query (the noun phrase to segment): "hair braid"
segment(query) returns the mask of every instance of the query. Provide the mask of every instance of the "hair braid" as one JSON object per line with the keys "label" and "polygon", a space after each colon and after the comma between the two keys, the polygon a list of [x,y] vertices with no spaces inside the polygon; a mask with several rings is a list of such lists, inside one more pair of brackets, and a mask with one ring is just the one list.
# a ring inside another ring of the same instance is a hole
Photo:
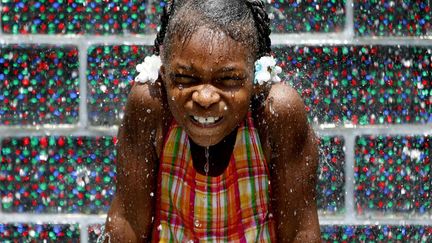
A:
{"label": "hair braid", "polygon": [[154,45],[154,51],[153,49],[154,54],[159,55],[160,53],[160,47],[163,43],[171,15],[172,15],[174,7],[174,0],[169,0],[164,7],[160,18],[161,26],[159,31],[157,34]]}
{"label": "hair braid", "polygon": [[258,49],[257,58],[270,54],[271,50],[271,46],[270,33],[271,33],[270,26],[270,20],[266,11],[265,10],[265,6],[263,1],[259,0],[247,0],[247,2],[250,7],[258,34]]}

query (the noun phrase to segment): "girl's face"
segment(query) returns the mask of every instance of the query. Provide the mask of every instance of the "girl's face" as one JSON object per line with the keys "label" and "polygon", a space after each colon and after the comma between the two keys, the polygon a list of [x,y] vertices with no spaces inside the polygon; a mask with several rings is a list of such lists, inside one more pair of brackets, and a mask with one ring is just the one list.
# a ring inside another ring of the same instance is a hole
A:
{"label": "girl's face", "polygon": [[232,39],[221,31],[213,31],[206,27],[201,27],[194,33],[190,39],[183,43],[174,39],[171,48],[171,55],[164,60],[161,71],[167,93],[170,109],[177,122],[183,127],[190,138],[196,143],[202,146],[210,146],[218,143],[243,121],[247,113],[252,92],[253,70],[253,60],[250,48]]}

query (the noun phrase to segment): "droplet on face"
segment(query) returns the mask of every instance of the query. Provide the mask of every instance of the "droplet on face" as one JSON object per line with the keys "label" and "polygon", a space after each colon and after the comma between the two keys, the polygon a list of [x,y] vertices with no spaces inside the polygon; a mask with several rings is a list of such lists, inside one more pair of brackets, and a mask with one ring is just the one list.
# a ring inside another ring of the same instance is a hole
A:
{"label": "droplet on face", "polygon": [[269,98],[268,104],[269,106],[270,113],[274,115],[275,113],[274,109],[273,108],[273,97]]}
{"label": "droplet on face", "polygon": [[151,114],[149,113],[151,113],[151,109],[147,109],[147,111],[146,109],[147,113]]}
{"label": "droplet on face", "polygon": [[172,98],[171,96],[171,100],[174,101],[175,99],[174,95]]}
{"label": "droplet on face", "polygon": [[179,90],[182,90],[183,89],[183,85],[181,84],[179,84],[178,87]]}

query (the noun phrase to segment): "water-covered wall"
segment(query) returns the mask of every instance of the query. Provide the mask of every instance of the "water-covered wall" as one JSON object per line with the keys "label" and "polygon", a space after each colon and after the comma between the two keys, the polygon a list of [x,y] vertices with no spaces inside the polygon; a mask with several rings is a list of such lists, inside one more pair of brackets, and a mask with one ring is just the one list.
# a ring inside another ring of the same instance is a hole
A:
{"label": "water-covered wall", "polygon": [[[432,241],[432,46],[432,1],[408,0],[272,0],[268,7],[272,21],[274,51],[285,72],[285,77],[304,98],[310,121],[321,139],[318,197],[323,242],[349,242],[355,239],[366,241]],[[98,234],[114,192],[116,134],[131,81],[136,74],[135,66],[149,53],[163,4],[159,1],[44,0],[26,1],[1,0],[0,25],[0,192],[1,196],[0,239],[12,241],[17,239],[92,242]]]}

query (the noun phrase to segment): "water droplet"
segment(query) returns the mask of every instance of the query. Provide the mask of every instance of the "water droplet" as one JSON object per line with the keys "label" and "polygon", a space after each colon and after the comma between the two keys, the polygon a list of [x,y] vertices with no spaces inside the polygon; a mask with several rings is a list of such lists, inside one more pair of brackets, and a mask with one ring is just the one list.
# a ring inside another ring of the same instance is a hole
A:
{"label": "water droplet", "polygon": [[226,111],[228,110],[228,107],[226,106],[225,105],[223,109]]}
{"label": "water droplet", "polygon": [[150,197],[154,197],[154,193],[152,191],[150,194]]}
{"label": "water droplet", "polygon": [[171,100],[174,101],[175,99],[174,95],[172,98],[171,96]]}
{"label": "water droplet", "polygon": [[194,223],[195,227],[197,227],[197,228],[201,227],[201,224],[199,220],[197,218]]}
{"label": "water droplet", "polygon": [[204,170],[206,174],[206,176],[208,176],[209,168],[209,148],[208,145],[205,149],[205,153],[206,163],[204,167]]}
{"label": "water droplet", "polygon": [[151,113],[151,109],[147,109],[147,111],[146,109],[147,113],[151,114],[149,113]]}
{"label": "water droplet", "polygon": [[270,97],[268,102],[270,113],[274,115],[275,114],[275,110],[273,108],[273,97]]}

